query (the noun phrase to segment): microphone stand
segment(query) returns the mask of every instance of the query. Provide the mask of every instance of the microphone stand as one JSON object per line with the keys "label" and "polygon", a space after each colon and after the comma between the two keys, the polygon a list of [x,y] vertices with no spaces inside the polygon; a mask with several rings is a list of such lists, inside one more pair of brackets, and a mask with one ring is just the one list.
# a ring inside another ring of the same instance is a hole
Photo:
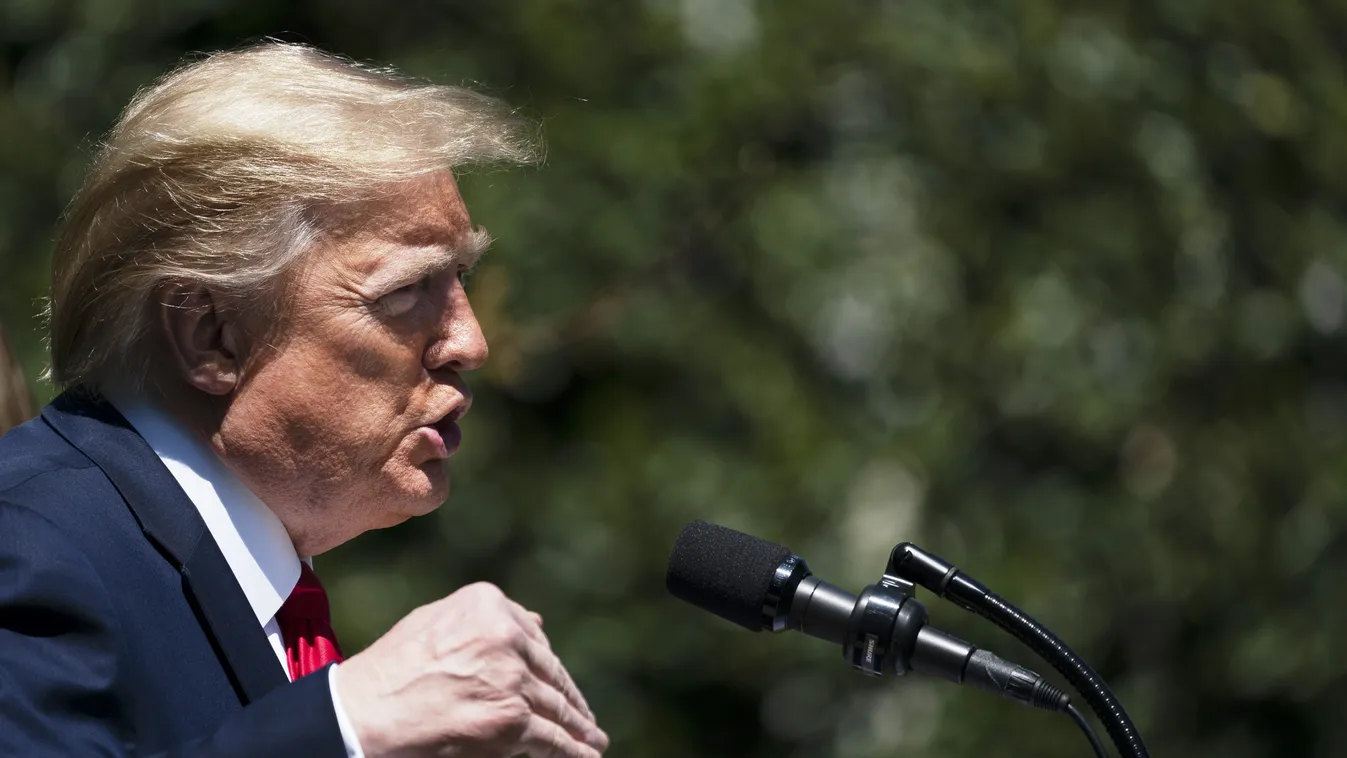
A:
{"label": "microphone stand", "polygon": [[[895,547],[891,553],[883,584],[894,588],[900,582],[920,586],[966,610],[987,619],[1025,644],[1060,673],[1083,698],[1100,721],[1123,758],[1150,758],[1147,749],[1125,710],[1102,678],[1066,644],[1041,624],[947,561],[911,543],[903,543]],[[1067,705],[1065,710],[1089,738],[1097,756],[1107,758],[1107,754],[1085,717],[1073,706]]]}

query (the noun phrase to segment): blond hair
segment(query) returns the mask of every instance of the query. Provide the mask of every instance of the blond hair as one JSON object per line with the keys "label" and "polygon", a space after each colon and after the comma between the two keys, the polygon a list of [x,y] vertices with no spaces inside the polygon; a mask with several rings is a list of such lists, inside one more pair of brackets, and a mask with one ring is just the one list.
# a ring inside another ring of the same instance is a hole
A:
{"label": "blond hair", "polygon": [[53,255],[52,288],[48,309],[51,365],[47,376],[59,387],[97,388],[110,380],[144,381],[154,355],[148,343],[155,290],[166,281],[193,282],[209,288],[213,298],[266,319],[279,314],[283,278],[323,232],[321,209],[373,201],[389,193],[390,186],[432,173],[488,162],[530,163],[539,157],[530,126],[497,100],[465,88],[430,84],[337,58],[305,46],[270,42],[244,49],[215,54],[174,71],[135,95],[95,156],[87,178],[64,217]]}

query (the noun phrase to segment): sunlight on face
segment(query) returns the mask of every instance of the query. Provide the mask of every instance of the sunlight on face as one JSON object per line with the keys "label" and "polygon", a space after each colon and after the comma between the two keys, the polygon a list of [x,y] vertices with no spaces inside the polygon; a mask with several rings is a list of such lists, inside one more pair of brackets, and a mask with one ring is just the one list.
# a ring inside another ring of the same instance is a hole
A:
{"label": "sunlight on face", "polygon": [[453,178],[440,175],[413,183],[395,198],[368,209],[365,219],[316,248],[296,286],[287,324],[281,325],[277,348],[244,383],[222,430],[222,442],[242,476],[281,517],[292,534],[310,534],[310,553],[323,551],[369,529],[389,526],[433,510],[449,495],[447,461],[461,441],[457,422],[472,400],[460,374],[483,365],[488,348],[463,288],[462,275],[484,251],[490,237],[473,228]]}

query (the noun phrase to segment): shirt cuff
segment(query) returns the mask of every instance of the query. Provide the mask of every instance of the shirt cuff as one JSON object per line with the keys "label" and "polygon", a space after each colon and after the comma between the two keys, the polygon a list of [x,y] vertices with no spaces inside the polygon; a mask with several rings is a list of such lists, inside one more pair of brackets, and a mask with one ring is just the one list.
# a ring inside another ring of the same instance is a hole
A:
{"label": "shirt cuff", "polygon": [[347,758],[365,758],[364,754],[353,726],[350,721],[342,704],[335,682],[336,672],[340,664],[334,664],[329,667],[329,688],[333,705],[341,736],[346,748]]}

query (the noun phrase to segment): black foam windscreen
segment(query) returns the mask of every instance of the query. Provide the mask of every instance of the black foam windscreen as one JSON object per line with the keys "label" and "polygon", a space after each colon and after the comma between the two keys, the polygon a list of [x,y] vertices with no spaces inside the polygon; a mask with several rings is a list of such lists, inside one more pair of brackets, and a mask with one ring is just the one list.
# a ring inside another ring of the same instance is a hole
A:
{"label": "black foam windscreen", "polygon": [[698,520],[686,525],[676,542],[670,558],[666,575],[666,587],[672,595],[753,631],[762,629],[764,607],[776,569],[791,553],[786,547],[721,526]]}

